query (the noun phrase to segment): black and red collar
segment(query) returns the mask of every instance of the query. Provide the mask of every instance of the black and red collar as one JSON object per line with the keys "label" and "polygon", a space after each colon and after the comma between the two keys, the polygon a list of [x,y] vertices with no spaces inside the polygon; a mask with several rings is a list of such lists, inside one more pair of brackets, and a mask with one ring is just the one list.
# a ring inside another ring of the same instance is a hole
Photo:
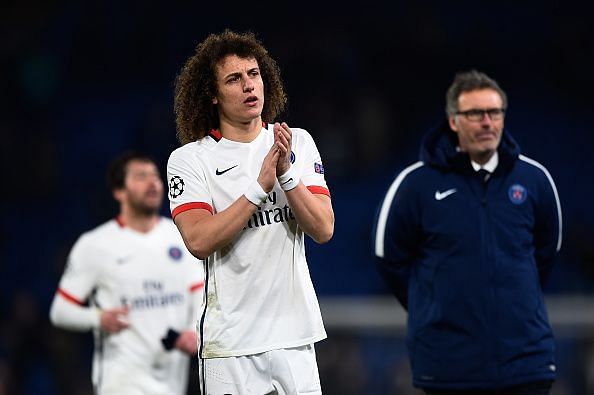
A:
{"label": "black and red collar", "polygon": [[[209,136],[215,140],[217,142],[221,141],[222,135],[219,130],[212,128],[207,134],[207,136]],[[266,129],[268,128],[268,123],[267,123],[263,121],[262,123],[262,127]]]}

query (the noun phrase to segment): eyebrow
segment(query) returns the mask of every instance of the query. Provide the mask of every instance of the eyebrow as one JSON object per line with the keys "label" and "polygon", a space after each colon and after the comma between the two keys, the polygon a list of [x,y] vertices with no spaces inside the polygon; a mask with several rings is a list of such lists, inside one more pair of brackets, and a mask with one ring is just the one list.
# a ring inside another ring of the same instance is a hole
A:
{"label": "eyebrow", "polygon": [[474,107],[467,110],[460,110],[457,112],[463,113],[471,111],[486,112],[497,110],[505,111],[506,110],[502,107],[496,107],[482,108]]}
{"label": "eyebrow", "polygon": [[[222,78],[226,80],[227,78],[243,74],[240,72],[242,71],[235,71],[237,72],[232,72],[224,76],[224,77]],[[248,68],[247,73],[249,73],[253,71],[258,70],[259,72],[260,68],[258,67],[253,67],[249,69]]]}

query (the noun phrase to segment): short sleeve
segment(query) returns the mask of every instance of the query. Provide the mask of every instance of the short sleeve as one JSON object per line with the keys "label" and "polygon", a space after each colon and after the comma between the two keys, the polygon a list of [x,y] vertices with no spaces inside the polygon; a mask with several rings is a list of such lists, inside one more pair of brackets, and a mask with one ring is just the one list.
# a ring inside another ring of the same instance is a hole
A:
{"label": "short sleeve", "polygon": [[171,154],[167,166],[168,194],[170,205],[171,215],[173,219],[180,213],[192,209],[205,209],[213,214],[213,207],[212,198],[207,184],[206,179],[199,162],[188,155],[189,152],[178,149]]}
{"label": "short sleeve", "polygon": [[66,266],[59,285],[59,292],[67,299],[78,304],[83,304],[89,296],[99,281],[101,264],[101,258],[103,255],[93,244],[87,235],[83,235],[77,241],[70,252]]}
{"label": "short sleeve", "polygon": [[321,156],[315,143],[311,135],[306,130],[301,130],[303,141],[303,149],[304,159],[301,177],[303,183],[313,194],[324,194],[330,197],[330,193],[325,178],[325,172]]}

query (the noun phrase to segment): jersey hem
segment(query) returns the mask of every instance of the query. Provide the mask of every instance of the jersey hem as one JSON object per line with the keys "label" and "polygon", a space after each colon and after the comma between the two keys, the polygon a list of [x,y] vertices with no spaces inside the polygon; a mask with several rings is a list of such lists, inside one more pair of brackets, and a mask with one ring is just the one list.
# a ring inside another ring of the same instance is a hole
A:
{"label": "jersey hem", "polygon": [[219,358],[236,357],[248,355],[253,355],[274,350],[300,347],[318,342],[327,338],[326,332],[306,339],[301,339],[294,342],[275,345],[269,345],[252,349],[231,351],[211,352],[204,351],[200,357],[200,358],[205,359]]}

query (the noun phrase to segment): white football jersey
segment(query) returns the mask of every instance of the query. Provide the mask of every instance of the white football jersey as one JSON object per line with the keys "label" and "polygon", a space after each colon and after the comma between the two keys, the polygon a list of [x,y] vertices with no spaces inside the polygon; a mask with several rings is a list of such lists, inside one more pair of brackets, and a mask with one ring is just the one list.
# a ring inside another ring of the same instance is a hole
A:
{"label": "white football jersey", "polygon": [[178,332],[195,328],[195,321],[200,311],[204,281],[204,264],[186,250],[178,230],[169,218],[161,218],[157,225],[149,233],[140,233],[126,226],[116,219],[110,221],[84,234],[78,239],[70,253],[67,266],[60,282],[58,293],[71,302],[82,304],[88,298],[91,304],[103,309],[128,306],[129,312],[128,319],[130,326],[115,335],[95,330],[95,344],[93,368],[93,382],[99,394],[128,394],[137,393],[158,395],[185,394],[189,370],[189,357],[178,350],[166,351],[161,341],[170,328]]}
{"label": "white football jersey", "polygon": [[[206,299],[200,323],[200,358],[210,358],[249,355],[276,349],[296,347],[316,342],[326,337],[317,298],[311,280],[306,260],[304,233],[297,224],[284,193],[277,182],[271,192],[235,239],[206,259]],[[195,142],[184,145],[171,153],[168,164],[169,196],[173,219],[181,212],[195,208],[203,208],[215,214],[224,210],[237,200],[258,177],[263,159],[274,143],[273,124],[263,126],[259,135],[250,144],[226,140],[216,131]],[[291,161],[305,186],[313,193],[329,195],[320,155],[310,134],[302,129],[292,128],[292,146]]]}

